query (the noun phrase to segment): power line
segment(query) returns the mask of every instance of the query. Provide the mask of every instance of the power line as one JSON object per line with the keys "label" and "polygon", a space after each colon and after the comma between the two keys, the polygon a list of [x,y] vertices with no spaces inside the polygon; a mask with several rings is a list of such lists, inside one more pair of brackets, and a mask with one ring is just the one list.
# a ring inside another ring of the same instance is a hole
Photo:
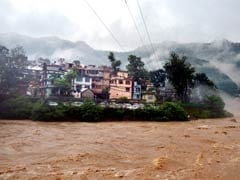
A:
{"label": "power line", "polygon": [[144,43],[142,37],[138,28],[135,20],[131,11],[130,7],[128,5],[127,0],[124,0],[130,15],[134,24],[136,30],[138,34],[138,35],[143,47],[144,47]]}
{"label": "power line", "polygon": [[145,29],[146,32],[151,45],[151,47],[153,51],[153,53],[157,61],[157,56],[156,56],[152,41],[150,37],[150,34],[147,28],[147,26],[144,18],[143,13],[140,6],[139,1],[137,0],[138,9],[139,9],[141,17],[142,18]]}
{"label": "power line", "polygon": [[[138,34],[140,40],[142,44],[142,48],[144,48],[147,54],[150,56],[150,53],[148,49],[145,45],[139,29],[136,22],[132,12],[131,11],[131,10],[127,2],[127,0],[124,0],[128,10],[131,17],[136,30]],[[136,50],[132,50],[135,52],[136,54]],[[148,67],[148,64],[147,65]]]}
{"label": "power line", "polygon": [[83,0],[93,12],[99,20],[103,25],[105,28],[109,33],[115,41],[122,51],[124,51],[124,49],[121,45],[120,43],[109,28],[107,26],[98,14],[94,9],[88,2],[87,0]]}

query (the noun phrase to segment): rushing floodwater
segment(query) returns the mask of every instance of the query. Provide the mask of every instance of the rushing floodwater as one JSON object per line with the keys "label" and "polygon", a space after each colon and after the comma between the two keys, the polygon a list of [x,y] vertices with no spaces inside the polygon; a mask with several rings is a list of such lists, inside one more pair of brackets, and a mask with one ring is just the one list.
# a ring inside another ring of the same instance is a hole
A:
{"label": "rushing floodwater", "polygon": [[27,121],[11,121],[4,120],[0,121],[0,179],[92,179],[112,179],[121,177],[125,179],[240,179],[240,118],[229,118],[225,119],[203,120],[187,122],[169,122],[165,123],[151,122],[125,122],[91,123],[71,123],[67,122],[55,123],[50,123]]}

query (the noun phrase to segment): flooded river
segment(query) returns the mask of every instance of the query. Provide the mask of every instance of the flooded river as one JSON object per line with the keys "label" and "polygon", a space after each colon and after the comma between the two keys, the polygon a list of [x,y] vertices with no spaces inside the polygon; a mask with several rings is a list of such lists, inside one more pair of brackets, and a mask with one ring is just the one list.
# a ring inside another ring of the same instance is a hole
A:
{"label": "flooded river", "polygon": [[240,118],[228,118],[226,119],[213,119],[184,122],[112,122],[92,123],[70,122],[52,123],[27,121],[0,120],[0,179],[100,179],[148,179],[236,179],[240,179]]}

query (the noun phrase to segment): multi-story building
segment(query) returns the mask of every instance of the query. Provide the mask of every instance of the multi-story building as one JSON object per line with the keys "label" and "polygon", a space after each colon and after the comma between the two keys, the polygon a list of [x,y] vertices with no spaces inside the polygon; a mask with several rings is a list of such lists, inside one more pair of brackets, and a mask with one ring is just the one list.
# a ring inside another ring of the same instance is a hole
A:
{"label": "multi-story building", "polygon": [[24,93],[25,94],[30,95],[28,96],[36,97],[41,95],[40,92],[40,81],[42,77],[42,67],[38,66],[28,66],[27,70],[25,72],[25,77],[27,84],[27,88]]}
{"label": "multi-story building", "polygon": [[95,94],[99,94],[103,93],[104,90],[109,89],[110,81],[110,68],[106,66],[101,66],[97,67],[94,65],[90,65],[85,67],[86,73],[86,74],[92,78],[92,89]]}
{"label": "multi-story building", "polygon": [[43,64],[43,71],[41,81],[41,85],[40,87],[41,93],[44,97],[48,97],[52,95],[60,95],[60,91],[54,84],[54,79],[57,78],[62,78],[66,72],[64,66],[60,65],[52,64],[51,65]]}
{"label": "multi-story building", "polygon": [[132,79],[128,76],[128,72],[126,71],[120,71],[116,74],[111,76],[110,87],[110,92],[109,90],[110,95],[110,99],[116,99],[120,98],[125,97],[128,99],[132,99]]}
{"label": "multi-story building", "polygon": [[74,90],[78,91],[79,92],[83,90],[84,89],[91,89],[92,87],[92,78],[86,74],[84,73],[83,69],[78,69],[77,71],[77,75],[75,79],[74,80],[73,87],[74,85]]}
{"label": "multi-story building", "polygon": [[136,82],[138,81],[134,81],[133,86],[133,90],[132,99],[135,100],[141,100],[141,96],[142,94],[141,89],[141,85]]}
{"label": "multi-story building", "polygon": [[110,68],[106,66],[101,66],[97,67],[94,65],[89,65],[87,66],[81,66],[77,67],[77,76],[73,84],[73,89],[75,90],[75,94],[79,93],[85,89],[91,89],[97,97],[98,95],[100,96],[105,93],[105,95],[108,89],[109,89],[110,83]]}
{"label": "multi-story building", "polygon": [[142,99],[147,103],[155,103],[157,99],[156,96],[156,91],[152,83],[149,82],[147,85],[146,92],[145,90],[142,94]]}

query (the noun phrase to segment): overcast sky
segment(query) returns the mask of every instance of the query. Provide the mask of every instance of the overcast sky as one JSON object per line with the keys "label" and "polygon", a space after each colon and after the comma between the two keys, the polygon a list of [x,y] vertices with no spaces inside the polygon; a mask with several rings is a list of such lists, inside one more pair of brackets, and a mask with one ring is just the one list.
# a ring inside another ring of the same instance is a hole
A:
{"label": "overcast sky", "polygon": [[[83,0],[0,0],[0,33],[14,32],[35,37],[46,36],[54,36],[75,41],[84,41],[96,49],[121,50],[116,43],[92,11]],[[207,42],[223,38],[235,41],[240,41],[240,0],[139,0],[140,5],[153,43],[166,41],[189,42]],[[125,0],[87,0],[113,33],[125,50],[132,49],[142,45],[126,6]],[[129,6],[132,12],[145,44],[149,43],[138,8],[136,0],[127,0]]]}

